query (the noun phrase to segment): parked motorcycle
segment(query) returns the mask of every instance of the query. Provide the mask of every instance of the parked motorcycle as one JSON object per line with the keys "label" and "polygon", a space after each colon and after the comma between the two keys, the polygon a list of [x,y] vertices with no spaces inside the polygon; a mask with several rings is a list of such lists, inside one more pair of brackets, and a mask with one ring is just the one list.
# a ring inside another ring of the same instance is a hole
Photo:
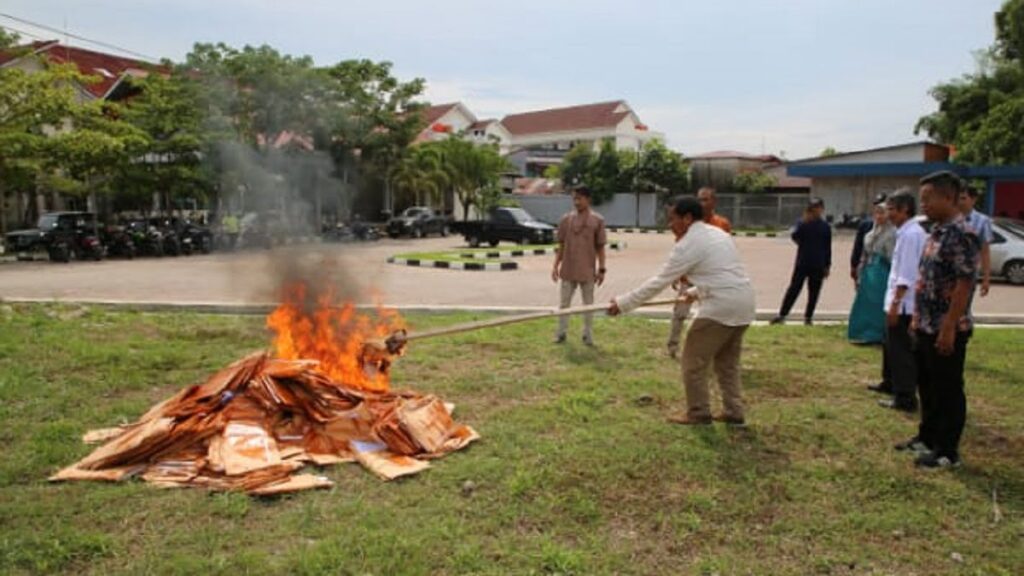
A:
{"label": "parked motorcycle", "polygon": [[130,221],[125,228],[131,237],[135,246],[138,255],[160,257],[164,256],[164,243],[162,233],[154,227],[149,224],[146,220],[139,219]]}
{"label": "parked motorcycle", "polygon": [[136,254],[136,248],[131,233],[127,230],[125,226],[111,225],[106,225],[101,230],[101,240],[106,249],[106,255],[109,257],[121,257],[129,259],[133,259]]}
{"label": "parked motorcycle", "polygon": [[72,258],[80,260],[90,259],[96,261],[102,260],[104,253],[104,247],[97,235],[89,228],[81,227],[67,231],[60,231],[55,233],[48,246],[48,254],[51,260],[57,262],[69,262]]}

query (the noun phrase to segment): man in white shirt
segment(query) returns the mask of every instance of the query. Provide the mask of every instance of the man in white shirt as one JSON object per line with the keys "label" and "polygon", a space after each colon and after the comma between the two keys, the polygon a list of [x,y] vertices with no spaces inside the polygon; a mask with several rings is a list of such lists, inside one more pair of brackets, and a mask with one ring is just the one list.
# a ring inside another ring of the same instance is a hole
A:
{"label": "man in white shirt", "polygon": [[928,235],[914,216],[916,212],[916,198],[909,189],[899,189],[887,198],[888,219],[897,228],[895,245],[884,302],[887,324],[883,349],[883,382],[870,388],[875,391],[892,394],[892,398],[879,401],[881,406],[905,412],[917,411],[916,386],[917,377],[910,326],[914,310],[915,294],[920,260]]}
{"label": "man in white shirt", "polygon": [[[746,423],[741,391],[740,360],[743,336],[755,316],[755,293],[730,234],[703,222],[701,205],[693,197],[684,197],[668,209],[669,223],[677,241],[660,272],[629,293],[618,296],[612,300],[608,313],[613,316],[629,311],[655,296],[683,275],[697,291],[698,309],[685,340],[682,358],[682,374],[688,406],[686,414],[680,417],[671,417],[670,421],[681,424],[710,424],[714,419],[738,426]],[[712,418],[708,385],[708,369],[713,365],[721,392],[724,412]]]}

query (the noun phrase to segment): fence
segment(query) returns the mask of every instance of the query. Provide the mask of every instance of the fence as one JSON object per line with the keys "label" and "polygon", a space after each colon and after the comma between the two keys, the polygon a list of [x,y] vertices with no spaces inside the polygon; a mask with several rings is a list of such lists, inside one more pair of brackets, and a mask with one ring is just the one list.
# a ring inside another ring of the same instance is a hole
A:
{"label": "fence", "polygon": [[808,194],[718,194],[717,211],[731,220],[733,227],[752,228],[787,228],[791,226],[800,218],[808,200]]}
{"label": "fence", "polygon": [[[639,226],[644,227],[654,227],[659,225],[659,214],[660,208],[655,194],[637,194],[621,193],[615,195],[612,200],[595,207],[595,211],[602,215],[607,226],[626,226],[631,227],[637,225],[637,209],[639,201]],[[552,195],[534,195],[512,194],[512,198],[529,213],[539,220],[557,225],[562,215],[573,209],[571,196],[566,194]]]}

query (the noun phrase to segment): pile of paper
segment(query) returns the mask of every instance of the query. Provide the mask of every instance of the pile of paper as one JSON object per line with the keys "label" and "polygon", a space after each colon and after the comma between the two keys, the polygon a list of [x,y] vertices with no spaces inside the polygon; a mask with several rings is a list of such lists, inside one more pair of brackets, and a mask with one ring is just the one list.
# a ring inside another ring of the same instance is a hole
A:
{"label": "pile of paper", "polygon": [[473,429],[452,421],[451,409],[434,396],[413,393],[367,392],[332,381],[317,369],[317,362],[273,359],[259,352],[232,364],[200,385],[190,386],[152,408],[131,426],[90,431],[82,439],[88,443],[106,442],[86,457],[52,476],[49,480],[97,480],[116,481],[137,477],[161,487],[195,486],[216,490],[243,490],[253,494],[272,494],[331,486],[333,482],[322,476],[298,472],[309,465],[322,466],[356,460],[385,481],[429,468],[429,460],[462,448],[479,437]]}

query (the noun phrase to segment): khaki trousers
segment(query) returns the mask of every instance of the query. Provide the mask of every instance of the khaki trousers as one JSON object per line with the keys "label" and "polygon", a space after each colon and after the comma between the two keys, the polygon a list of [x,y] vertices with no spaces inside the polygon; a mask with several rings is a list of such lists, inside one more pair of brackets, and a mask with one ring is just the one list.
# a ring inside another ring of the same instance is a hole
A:
{"label": "khaki trousers", "polygon": [[[593,304],[594,300],[594,293],[595,281],[579,282],[562,280],[560,284],[561,291],[560,298],[560,308],[566,308],[570,307],[573,295],[578,287],[582,295],[583,305]],[[583,338],[589,341],[592,341],[592,333],[593,313],[586,313],[584,316],[584,323]],[[557,336],[561,338],[567,335],[569,316],[561,316],[559,322]]]}
{"label": "khaki trousers", "polygon": [[667,344],[668,351],[674,355],[678,352],[681,336],[685,323],[690,311],[691,307],[690,303],[677,302],[674,306],[669,337]]}
{"label": "khaki trousers", "polygon": [[725,417],[744,419],[744,408],[741,388],[740,361],[743,336],[748,326],[729,326],[704,318],[698,318],[692,322],[686,337],[682,358],[682,374],[687,400],[687,412],[690,417],[703,419],[711,416],[708,382],[708,368],[713,366],[721,393]]}

